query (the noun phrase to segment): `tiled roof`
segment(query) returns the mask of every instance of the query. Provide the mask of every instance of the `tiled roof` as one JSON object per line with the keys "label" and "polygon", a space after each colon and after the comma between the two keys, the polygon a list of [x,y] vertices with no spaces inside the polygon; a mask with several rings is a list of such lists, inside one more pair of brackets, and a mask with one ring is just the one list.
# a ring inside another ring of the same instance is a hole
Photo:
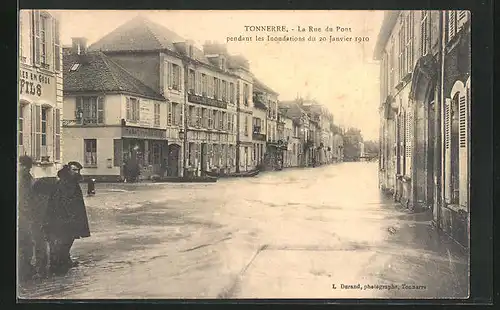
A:
{"label": "tiled roof", "polygon": [[104,52],[117,51],[143,51],[168,50],[176,52],[173,42],[182,42],[184,39],[172,31],[141,16],[137,16],[109,33],[89,47],[89,50],[99,50]]}
{"label": "tiled roof", "polygon": [[[64,92],[126,92],[158,100],[165,101],[164,97],[134,77],[122,67],[101,52],[88,52],[84,55],[68,54],[63,55],[63,74]],[[74,64],[81,64],[76,71],[70,71]]]}
{"label": "tiled roof", "polygon": [[285,115],[288,117],[295,118],[300,118],[303,114],[305,112],[298,104],[295,100],[293,101],[280,101],[279,104],[279,109],[283,110]]}

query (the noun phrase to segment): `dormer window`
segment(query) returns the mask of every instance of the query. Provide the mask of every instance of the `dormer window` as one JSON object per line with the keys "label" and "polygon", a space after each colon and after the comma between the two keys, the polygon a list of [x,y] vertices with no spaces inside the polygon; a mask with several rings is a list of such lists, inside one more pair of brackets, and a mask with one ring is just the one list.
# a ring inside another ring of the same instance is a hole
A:
{"label": "dormer window", "polygon": [[77,63],[75,64],[70,68],[70,72],[73,72],[78,70],[80,66],[80,65],[81,64]]}

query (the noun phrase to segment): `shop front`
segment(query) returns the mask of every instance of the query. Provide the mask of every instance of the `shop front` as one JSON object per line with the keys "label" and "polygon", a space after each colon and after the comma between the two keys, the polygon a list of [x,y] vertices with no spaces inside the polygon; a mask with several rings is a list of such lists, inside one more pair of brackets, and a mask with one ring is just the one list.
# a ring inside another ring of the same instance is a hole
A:
{"label": "shop front", "polygon": [[[149,179],[153,175],[157,175],[164,176],[168,170],[168,163],[171,162],[169,155],[168,141],[166,139],[166,131],[161,129],[147,128],[126,126],[122,128],[122,158],[123,165],[129,165],[138,164],[140,171],[139,180]],[[122,167],[122,177],[126,173]]]}

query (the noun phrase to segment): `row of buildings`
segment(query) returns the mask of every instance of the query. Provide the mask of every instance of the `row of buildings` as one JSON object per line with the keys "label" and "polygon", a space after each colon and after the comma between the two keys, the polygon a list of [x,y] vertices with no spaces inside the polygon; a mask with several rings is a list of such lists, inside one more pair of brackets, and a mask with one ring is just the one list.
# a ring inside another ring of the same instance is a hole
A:
{"label": "row of buildings", "polygon": [[376,47],[375,58],[380,61],[381,92],[380,103],[380,159],[379,174],[381,187],[410,209],[432,209],[435,224],[465,246],[469,245],[469,214],[470,210],[469,167],[470,160],[471,54],[471,17],[469,11],[391,11],[386,13]]}
{"label": "row of buildings", "polygon": [[141,178],[148,178],[153,175],[182,176],[188,173],[200,176],[204,171],[239,172],[259,168],[270,169],[328,163],[342,159],[342,138],[340,132],[334,131],[333,116],[324,107],[312,100],[297,99],[289,102],[279,102],[277,93],[256,78],[250,70],[249,63],[243,56],[230,55],[224,45],[208,42],[201,49],[164,27],[141,17],[133,18],[88,47],[86,38],[73,38],[72,47],[62,47],[60,43],[58,17],[51,12],[35,10],[22,10],[20,14],[20,60],[19,153],[31,155],[36,163],[33,172],[35,177],[54,176],[62,161],[75,160],[82,162],[86,175],[102,180],[123,179],[123,165],[132,158],[141,165]]}

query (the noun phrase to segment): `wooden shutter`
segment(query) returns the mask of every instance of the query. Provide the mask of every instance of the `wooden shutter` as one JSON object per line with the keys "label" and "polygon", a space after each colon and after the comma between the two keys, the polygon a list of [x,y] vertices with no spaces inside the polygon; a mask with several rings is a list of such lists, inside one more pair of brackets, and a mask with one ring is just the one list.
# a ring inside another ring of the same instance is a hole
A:
{"label": "wooden shutter", "polygon": [[468,121],[469,117],[469,111],[468,98],[467,93],[460,93],[458,105],[459,109],[459,204],[464,207],[468,207],[468,202],[469,180],[468,176],[469,174],[468,167],[469,155],[468,157],[469,137],[468,133],[469,123]]}
{"label": "wooden shutter", "polygon": [[172,88],[173,84],[173,64],[169,62],[167,63],[168,65],[167,73],[168,75],[168,84],[167,84],[169,88]]}
{"label": "wooden shutter", "polygon": [[445,99],[444,112],[444,136],[445,158],[443,170],[444,172],[444,193],[446,202],[450,203],[451,199],[451,99]]}
{"label": "wooden shutter", "polygon": [[457,18],[455,9],[450,11],[448,11],[448,40],[451,40],[454,36],[456,32],[456,22]]}
{"label": "wooden shutter", "polygon": [[414,120],[413,113],[411,105],[408,109],[406,118],[406,122],[405,127],[406,127],[405,140],[405,163],[406,167],[405,172],[406,175],[411,175],[412,167],[412,160],[411,162],[412,156],[413,138]]}
{"label": "wooden shutter", "polygon": [[97,123],[99,124],[103,124],[104,122],[104,97],[101,96],[97,98]]}
{"label": "wooden shutter", "polygon": [[54,52],[54,67],[56,71],[60,71],[61,69],[61,59],[60,38],[60,29],[59,22],[58,20],[54,18],[53,21],[53,26],[54,24],[53,31]]}
{"label": "wooden shutter", "polygon": [[466,10],[459,10],[457,13],[457,25],[458,31],[462,28],[467,21],[468,17],[468,14]]}
{"label": "wooden shutter", "polygon": [[129,97],[127,97],[126,100],[126,120],[131,120],[131,101]]}
{"label": "wooden shutter", "polygon": [[36,66],[40,66],[40,11],[38,10],[34,10],[33,13],[33,45],[34,65]]}

